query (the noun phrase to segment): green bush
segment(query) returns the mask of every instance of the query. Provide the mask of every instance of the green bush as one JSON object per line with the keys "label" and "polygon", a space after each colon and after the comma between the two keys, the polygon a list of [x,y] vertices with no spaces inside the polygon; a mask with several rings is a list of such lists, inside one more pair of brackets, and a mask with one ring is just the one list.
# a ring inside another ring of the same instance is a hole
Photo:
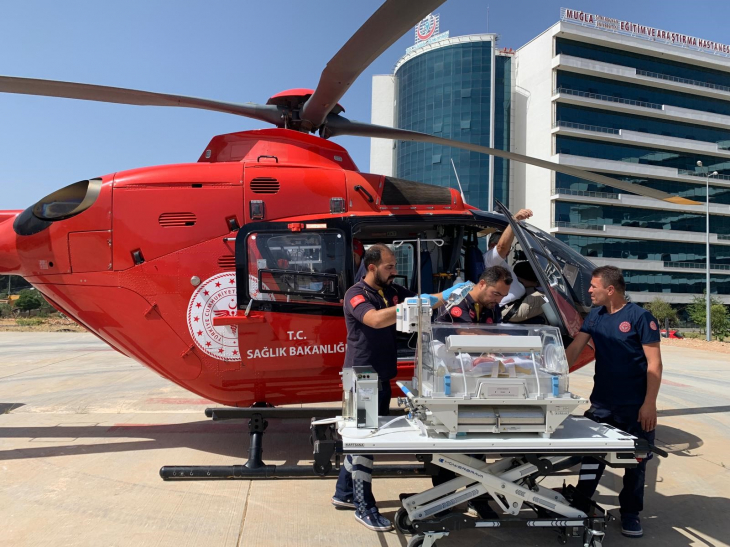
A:
{"label": "green bush", "polygon": [[0,304],[0,317],[8,317],[12,316],[12,307],[7,304]]}
{"label": "green bush", "polygon": [[19,326],[38,326],[44,324],[45,320],[39,317],[33,317],[31,318],[20,318],[16,319],[16,324]]}
{"label": "green bush", "polygon": [[40,308],[44,303],[45,301],[40,293],[36,291],[24,290],[19,293],[19,298],[15,303],[15,307],[23,311],[27,311]]}

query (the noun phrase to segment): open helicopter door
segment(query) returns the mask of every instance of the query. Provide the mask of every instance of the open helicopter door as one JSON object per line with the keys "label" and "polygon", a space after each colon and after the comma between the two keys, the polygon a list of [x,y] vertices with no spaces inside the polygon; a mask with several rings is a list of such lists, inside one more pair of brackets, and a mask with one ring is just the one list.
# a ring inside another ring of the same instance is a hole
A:
{"label": "open helicopter door", "polygon": [[578,308],[575,303],[561,267],[548,250],[527,230],[522,227],[513,217],[510,211],[499,201],[495,200],[497,210],[505,215],[528,261],[536,275],[540,286],[544,289],[543,293],[548,301],[543,309],[549,323],[559,328],[564,337],[573,338],[579,331],[583,320]]}
{"label": "open helicopter door", "polygon": [[328,394],[335,401],[341,391],[339,377],[332,369],[340,370],[344,359],[346,332],[342,306],[345,290],[352,277],[352,250],[349,224],[329,219],[319,221],[250,223],[241,228],[236,239],[236,268],[237,308],[235,324],[242,367],[253,369],[254,377],[262,380],[253,382],[256,401],[278,404],[278,400],[306,402],[320,401]]}

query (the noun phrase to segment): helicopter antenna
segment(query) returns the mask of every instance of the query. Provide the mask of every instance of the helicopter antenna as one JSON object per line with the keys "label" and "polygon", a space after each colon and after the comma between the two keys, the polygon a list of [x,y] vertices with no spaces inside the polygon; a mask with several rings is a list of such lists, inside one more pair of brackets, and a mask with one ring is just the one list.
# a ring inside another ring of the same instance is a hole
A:
{"label": "helicopter antenna", "polygon": [[460,183],[459,177],[452,157],[451,159],[452,167],[453,167],[456,178],[460,191],[463,202],[466,203],[467,200],[466,200],[462,187]]}

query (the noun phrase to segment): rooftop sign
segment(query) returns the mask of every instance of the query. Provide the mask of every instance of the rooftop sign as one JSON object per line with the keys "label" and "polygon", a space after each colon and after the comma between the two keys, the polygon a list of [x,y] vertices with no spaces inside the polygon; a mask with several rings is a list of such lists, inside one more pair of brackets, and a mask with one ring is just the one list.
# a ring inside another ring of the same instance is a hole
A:
{"label": "rooftop sign", "polygon": [[659,29],[622,20],[565,8],[561,8],[561,21],[625,35],[713,54],[730,57],[730,45],[723,44],[679,33]]}
{"label": "rooftop sign", "polygon": [[448,31],[444,33],[439,33],[439,14],[429,14],[415,26],[415,45],[407,48],[406,52],[409,53],[414,50],[427,44],[442,40],[449,37]]}

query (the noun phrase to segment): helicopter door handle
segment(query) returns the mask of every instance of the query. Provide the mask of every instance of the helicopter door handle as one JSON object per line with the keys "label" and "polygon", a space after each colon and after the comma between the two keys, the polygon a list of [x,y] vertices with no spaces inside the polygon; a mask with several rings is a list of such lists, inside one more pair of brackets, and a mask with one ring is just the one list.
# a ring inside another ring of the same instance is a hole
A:
{"label": "helicopter door handle", "polygon": [[374,200],[371,194],[361,185],[355,185],[354,188],[355,192],[359,191],[363,193],[367,196],[368,200],[371,204]]}
{"label": "helicopter door handle", "polygon": [[278,165],[278,157],[271,155],[261,155],[257,157],[257,162],[260,162],[261,158],[265,158],[274,159]]}

